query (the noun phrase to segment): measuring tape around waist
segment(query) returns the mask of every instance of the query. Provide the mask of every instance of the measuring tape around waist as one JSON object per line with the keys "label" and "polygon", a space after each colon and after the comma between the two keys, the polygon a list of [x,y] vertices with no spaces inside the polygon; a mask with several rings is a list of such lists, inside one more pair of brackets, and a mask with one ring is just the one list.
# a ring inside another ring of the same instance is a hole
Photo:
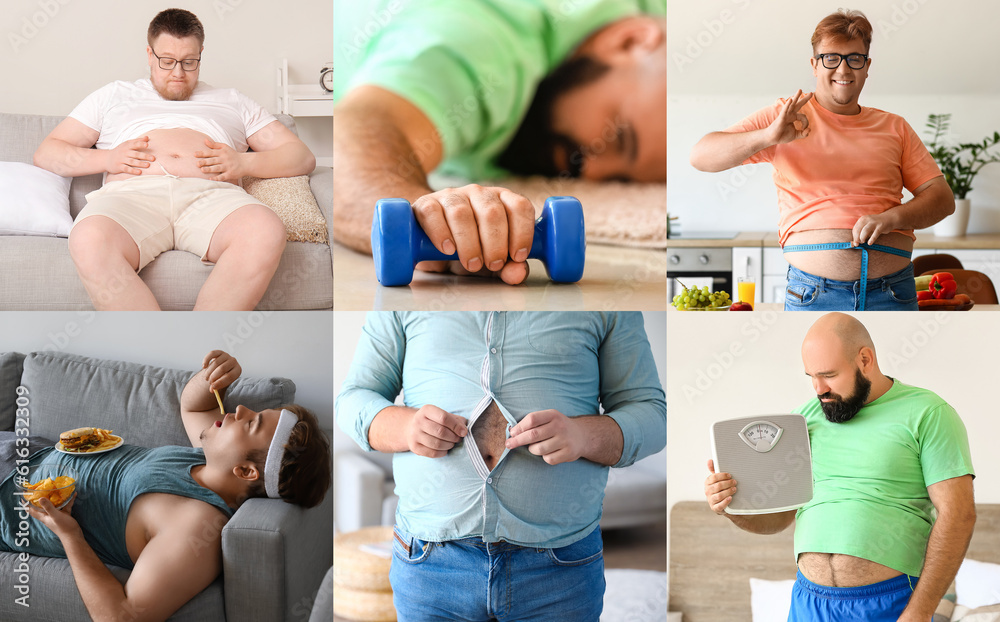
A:
{"label": "measuring tape around waist", "polygon": [[860,310],[865,310],[868,269],[868,250],[875,250],[910,259],[913,252],[877,244],[862,244],[855,246],[847,242],[837,243],[810,244],[786,246],[782,249],[784,253],[791,252],[855,249],[862,251],[862,257],[860,281]]}

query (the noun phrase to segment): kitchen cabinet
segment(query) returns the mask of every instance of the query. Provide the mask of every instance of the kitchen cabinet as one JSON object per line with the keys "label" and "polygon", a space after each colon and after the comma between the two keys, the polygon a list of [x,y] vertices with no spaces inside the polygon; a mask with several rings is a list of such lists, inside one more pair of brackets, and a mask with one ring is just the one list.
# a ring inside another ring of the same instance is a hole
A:
{"label": "kitchen cabinet", "polygon": [[738,279],[745,277],[753,279],[756,284],[753,304],[755,305],[765,300],[760,287],[763,271],[761,247],[733,247],[732,262],[731,296],[734,301],[738,299]]}

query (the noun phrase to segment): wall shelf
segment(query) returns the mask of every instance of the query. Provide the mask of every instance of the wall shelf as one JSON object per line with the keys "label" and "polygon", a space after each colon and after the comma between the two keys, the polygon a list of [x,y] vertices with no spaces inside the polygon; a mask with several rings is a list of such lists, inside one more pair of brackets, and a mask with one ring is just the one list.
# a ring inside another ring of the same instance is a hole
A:
{"label": "wall shelf", "polygon": [[316,82],[312,84],[290,84],[288,76],[288,59],[282,59],[281,66],[277,69],[278,89],[277,109],[282,114],[287,114],[293,117],[333,117],[333,94],[323,90],[319,83],[319,72],[316,73]]}

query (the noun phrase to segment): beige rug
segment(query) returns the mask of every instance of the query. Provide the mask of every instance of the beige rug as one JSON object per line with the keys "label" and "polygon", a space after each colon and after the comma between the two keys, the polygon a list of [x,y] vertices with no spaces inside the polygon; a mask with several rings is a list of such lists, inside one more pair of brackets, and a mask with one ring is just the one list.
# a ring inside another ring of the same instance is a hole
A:
{"label": "beige rug", "polygon": [[641,184],[617,182],[598,182],[575,179],[553,179],[540,177],[499,179],[490,183],[508,188],[527,197],[539,210],[547,197],[561,195],[573,196],[580,200],[584,213],[588,243],[641,248],[666,249],[667,229],[666,184]]}

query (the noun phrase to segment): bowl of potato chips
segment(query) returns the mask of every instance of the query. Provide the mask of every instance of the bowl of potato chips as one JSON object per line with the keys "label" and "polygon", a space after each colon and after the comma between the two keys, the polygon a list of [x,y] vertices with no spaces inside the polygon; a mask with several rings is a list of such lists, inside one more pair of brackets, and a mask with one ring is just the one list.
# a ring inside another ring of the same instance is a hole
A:
{"label": "bowl of potato chips", "polygon": [[19,469],[15,474],[14,479],[16,491],[15,495],[21,496],[34,505],[40,507],[40,499],[47,498],[59,510],[70,502],[74,495],[78,474],[76,470],[70,467],[55,465],[38,465],[27,469],[27,474],[22,474]]}

